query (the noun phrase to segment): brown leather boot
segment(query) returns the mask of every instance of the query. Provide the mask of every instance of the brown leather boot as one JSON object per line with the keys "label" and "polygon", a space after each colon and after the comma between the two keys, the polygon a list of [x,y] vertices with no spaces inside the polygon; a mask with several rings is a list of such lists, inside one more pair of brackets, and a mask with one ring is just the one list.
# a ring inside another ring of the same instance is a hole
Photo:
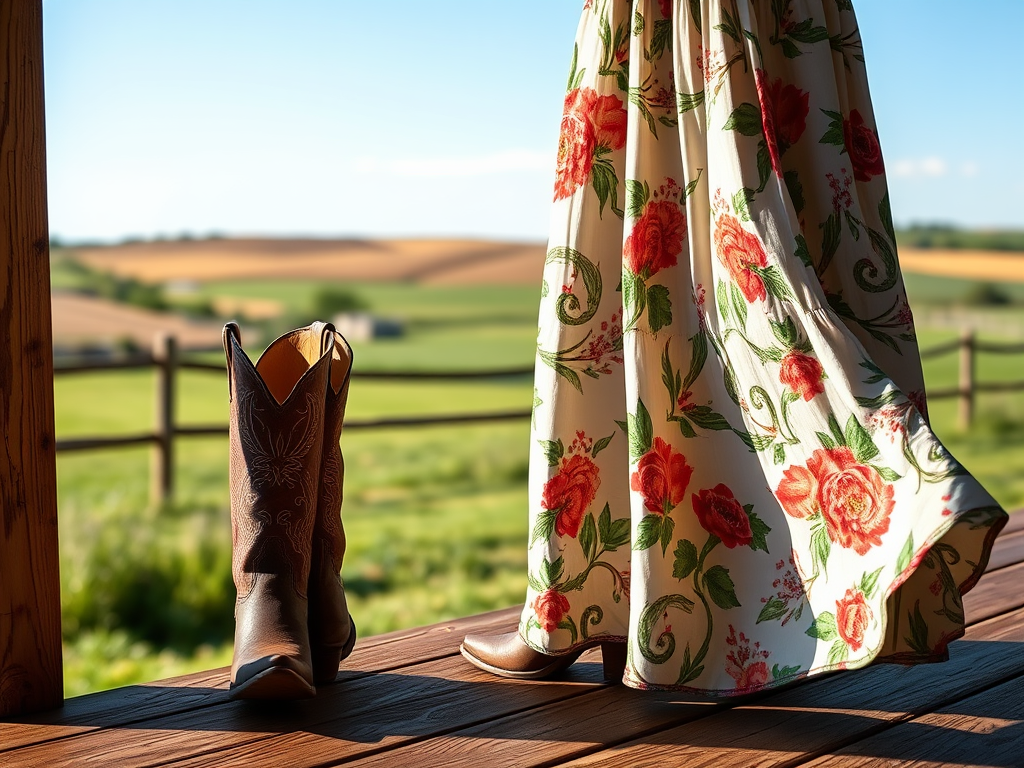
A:
{"label": "brown leather boot", "polygon": [[333,328],[320,324],[290,332],[271,343],[254,367],[241,347],[238,325],[228,323],[223,335],[228,367],[231,404],[230,431],[230,477],[234,583],[237,589],[235,638],[231,688],[233,698],[278,699],[306,698],[315,694],[307,624],[308,610],[307,595],[322,454],[325,399],[334,342]]}
{"label": "brown leather boot", "polygon": [[568,668],[585,650],[599,644],[602,652],[604,680],[614,683],[621,682],[626,662],[626,642],[619,640],[603,640],[596,638],[585,642],[566,654],[550,655],[539,652],[526,644],[517,631],[496,635],[470,635],[465,637],[460,649],[463,656],[475,666],[498,676],[516,679],[542,679],[556,674]]}
{"label": "brown leather boot", "polygon": [[339,443],[348,395],[352,358],[351,348],[341,334],[332,330],[334,337],[324,419],[324,439],[320,477],[320,488],[313,532],[312,562],[309,581],[309,631],[314,681],[318,686],[335,680],[341,661],[351,653],[356,639],[356,629],[348,610],[344,589],[340,574],[346,543],[341,517],[343,489],[344,463]]}

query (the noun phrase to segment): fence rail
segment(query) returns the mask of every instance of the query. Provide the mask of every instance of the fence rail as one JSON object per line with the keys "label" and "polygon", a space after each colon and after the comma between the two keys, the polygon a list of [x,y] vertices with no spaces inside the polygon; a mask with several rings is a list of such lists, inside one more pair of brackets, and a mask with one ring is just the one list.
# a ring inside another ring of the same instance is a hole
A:
{"label": "fence rail", "polygon": [[[224,365],[181,357],[174,336],[160,335],[155,338],[152,353],[137,353],[119,359],[55,364],[54,376],[117,370],[156,368],[157,374],[155,392],[155,427],[153,432],[113,436],[65,438],[56,441],[57,452],[71,452],[140,445],[152,445],[150,496],[153,501],[167,500],[174,492],[174,448],[176,438],[228,435],[228,425],[178,425],[174,408],[176,380],[179,370],[189,370],[224,374]],[[958,424],[965,431],[973,424],[977,393],[1024,391],[1024,381],[978,383],[976,375],[977,354],[1024,354],[1024,343],[1010,344],[978,341],[973,331],[966,331],[960,338],[922,351],[920,356],[924,359],[959,353],[959,374],[957,387],[934,390],[928,393],[929,400],[958,398]],[[345,430],[492,422],[529,418],[531,410],[518,410],[463,414],[449,414],[345,421]],[[363,380],[480,380],[532,376],[533,367],[474,371],[354,371],[352,377]]]}

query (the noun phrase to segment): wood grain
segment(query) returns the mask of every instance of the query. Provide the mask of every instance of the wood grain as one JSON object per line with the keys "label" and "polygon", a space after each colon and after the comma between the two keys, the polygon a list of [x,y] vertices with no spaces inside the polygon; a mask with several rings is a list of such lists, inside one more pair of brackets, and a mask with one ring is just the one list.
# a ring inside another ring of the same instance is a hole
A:
{"label": "wood grain", "polygon": [[714,766],[742,768],[798,765],[910,719],[956,702],[1024,673],[1024,611],[1018,611],[972,627],[966,638],[953,644],[949,663],[903,667],[883,665],[808,682],[735,708],[608,749],[564,765],[591,768],[598,766]]}
{"label": "wood grain", "polygon": [[59,596],[48,239],[45,161],[41,0],[4,0],[0,5],[0,436],[0,652],[0,716],[58,707],[63,696]]}
{"label": "wood grain", "polygon": [[879,766],[929,766],[942,765],[1018,768],[1024,764],[1024,677],[1018,676],[998,686],[903,724],[807,764],[816,768],[864,768]]}

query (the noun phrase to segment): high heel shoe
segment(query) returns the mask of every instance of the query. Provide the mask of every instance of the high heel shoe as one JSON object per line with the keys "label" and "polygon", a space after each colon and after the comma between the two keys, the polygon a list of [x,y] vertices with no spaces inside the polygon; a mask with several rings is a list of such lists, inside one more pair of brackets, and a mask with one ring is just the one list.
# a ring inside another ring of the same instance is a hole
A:
{"label": "high heel shoe", "polygon": [[604,679],[609,682],[621,682],[626,662],[626,643],[622,641],[608,641],[597,638],[585,642],[566,654],[554,655],[544,654],[528,646],[517,631],[499,635],[468,635],[459,648],[463,656],[474,666],[501,677],[526,680],[542,679],[563,671],[576,661],[585,650],[600,645],[602,653]]}

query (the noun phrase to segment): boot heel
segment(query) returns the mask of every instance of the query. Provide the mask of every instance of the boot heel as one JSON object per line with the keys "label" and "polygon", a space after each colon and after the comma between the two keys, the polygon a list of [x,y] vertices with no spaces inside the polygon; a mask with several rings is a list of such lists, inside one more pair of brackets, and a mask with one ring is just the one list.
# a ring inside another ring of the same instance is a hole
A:
{"label": "boot heel", "polygon": [[627,653],[627,644],[624,642],[610,642],[601,644],[603,667],[603,671],[605,680],[613,683],[621,683],[625,668]]}

